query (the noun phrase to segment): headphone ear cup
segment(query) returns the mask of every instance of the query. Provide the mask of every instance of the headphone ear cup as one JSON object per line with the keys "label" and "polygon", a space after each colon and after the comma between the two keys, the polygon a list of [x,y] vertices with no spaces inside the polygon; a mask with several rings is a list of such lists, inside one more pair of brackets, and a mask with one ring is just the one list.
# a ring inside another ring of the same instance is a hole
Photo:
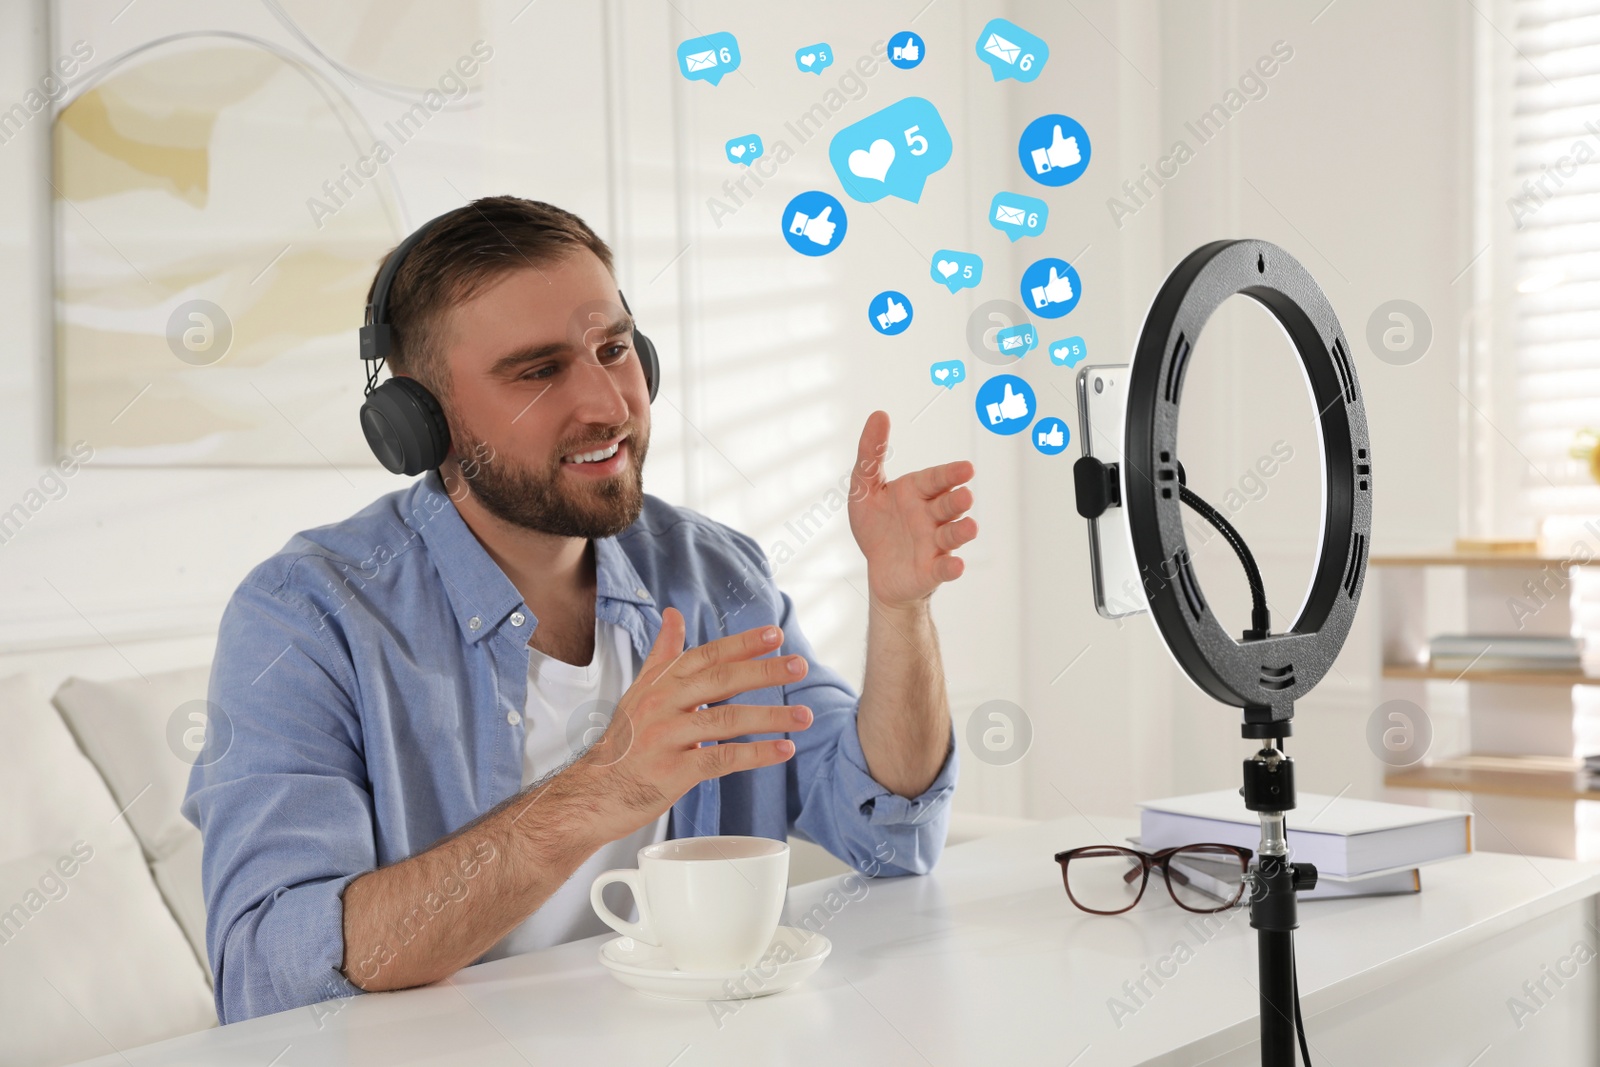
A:
{"label": "headphone ear cup", "polygon": [[450,446],[448,423],[438,401],[429,390],[414,378],[393,375],[367,395],[360,412],[361,426],[367,441],[382,465],[392,473],[414,475],[436,468],[444,461]]}
{"label": "headphone ear cup", "polygon": [[657,394],[660,378],[659,362],[656,349],[652,341],[635,327],[632,334],[634,347],[643,368],[649,391],[649,397],[652,403]]}

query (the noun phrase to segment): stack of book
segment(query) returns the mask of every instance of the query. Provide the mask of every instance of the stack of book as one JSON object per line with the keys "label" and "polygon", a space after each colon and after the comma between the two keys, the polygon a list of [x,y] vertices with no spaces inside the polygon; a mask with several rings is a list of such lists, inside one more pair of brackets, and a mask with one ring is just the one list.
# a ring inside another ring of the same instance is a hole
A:
{"label": "stack of book", "polygon": [[1436,670],[1451,671],[1481,670],[1575,672],[1583,669],[1583,640],[1569,636],[1535,636],[1515,634],[1490,635],[1438,635],[1429,640],[1429,665]]}
{"label": "stack of book", "polygon": [[[1298,895],[1308,900],[1413,893],[1421,891],[1420,866],[1471,852],[1471,814],[1300,792],[1297,808],[1285,814],[1291,860],[1316,864],[1319,878],[1316,888]],[[1260,816],[1246,808],[1239,790],[1223,791],[1141,802],[1141,832],[1136,846],[1148,852],[1184,845],[1211,842],[1241,846],[1255,850],[1259,846]],[[1209,873],[1192,869],[1191,876]]]}
{"label": "stack of book", "polygon": [[1585,787],[1589,789],[1600,789],[1600,755],[1588,755],[1584,757],[1583,775]]}

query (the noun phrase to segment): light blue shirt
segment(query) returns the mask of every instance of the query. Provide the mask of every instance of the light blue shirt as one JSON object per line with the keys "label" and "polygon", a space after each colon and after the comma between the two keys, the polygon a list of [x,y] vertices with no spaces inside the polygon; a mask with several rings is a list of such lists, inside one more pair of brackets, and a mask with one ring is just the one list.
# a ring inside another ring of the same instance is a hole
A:
{"label": "light blue shirt", "polygon": [[[210,678],[207,746],[193,769],[181,812],[202,831],[208,951],[219,1019],[226,1023],[361,992],[343,976],[343,890],[357,876],[422,851],[521,790],[530,638],[538,619],[464,522],[434,471],[338,523],[301,532],[244,578],[224,612]],[[791,831],[870,875],[928,873],[942,853],[958,766],[953,730],[944,764],[932,785],[914,800],[898,796],[871,778],[855,726],[859,696],[841,675],[819,662],[755,540],[693,511],[647,495],[641,517],[618,536],[596,539],[597,616],[626,630],[641,660],[655,641],[665,605],[683,613],[689,647],[769,622],[783,627],[781,654],[800,654],[811,668],[799,683],[738,694],[737,703],[805,704],[815,713],[811,727],[791,734],[749,735],[738,740],[791,737],[797,751],[785,762],[701,782],[672,805],[668,836],[753,835],[783,840]]]}

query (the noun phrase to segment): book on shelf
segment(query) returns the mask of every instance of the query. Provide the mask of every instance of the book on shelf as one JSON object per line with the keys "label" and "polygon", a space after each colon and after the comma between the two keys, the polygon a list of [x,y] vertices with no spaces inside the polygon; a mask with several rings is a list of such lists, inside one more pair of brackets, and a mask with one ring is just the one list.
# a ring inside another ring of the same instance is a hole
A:
{"label": "book on shelf", "polygon": [[[1407,870],[1471,852],[1471,818],[1469,813],[1301,792],[1297,808],[1286,814],[1287,837],[1292,859],[1314,863],[1320,873],[1335,879],[1352,879]],[[1260,815],[1245,808],[1239,789],[1141,802],[1141,837],[1148,852],[1193,843],[1216,842],[1257,849],[1260,835]]]}
{"label": "book on shelf", "polygon": [[1582,670],[1584,647],[1582,639],[1569,636],[1538,636],[1514,634],[1444,634],[1431,638],[1428,645],[1429,665],[1438,670],[1477,670],[1575,672]]}

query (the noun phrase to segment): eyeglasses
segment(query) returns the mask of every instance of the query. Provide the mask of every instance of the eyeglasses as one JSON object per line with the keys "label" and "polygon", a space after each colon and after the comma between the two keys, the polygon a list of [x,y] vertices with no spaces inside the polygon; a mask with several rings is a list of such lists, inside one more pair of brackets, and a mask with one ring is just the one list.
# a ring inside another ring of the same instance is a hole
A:
{"label": "eyeglasses", "polygon": [[1247,870],[1253,852],[1249,848],[1215,843],[1199,843],[1160,850],[1154,854],[1120,846],[1097,845],[1075,848],[1056,853],[1067,895],[1080,910],[1110,916],[1128,911],[1140,902],[1152,868],[1160,868],[1170,894],[1179,906],[1194,913],[1216,913],[1238,905],[1247,885]]}

